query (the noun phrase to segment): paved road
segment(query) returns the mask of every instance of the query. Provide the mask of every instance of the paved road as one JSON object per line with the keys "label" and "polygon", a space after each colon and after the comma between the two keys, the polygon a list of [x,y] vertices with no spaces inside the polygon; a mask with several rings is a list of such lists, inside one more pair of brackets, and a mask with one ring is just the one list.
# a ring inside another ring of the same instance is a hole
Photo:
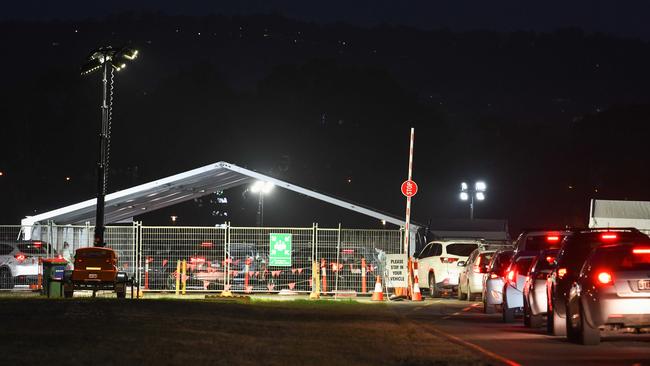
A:
{"label": "paved road", "polygon": [[443,334],[455,341],[484,354],[488,357],[507,365],[608,365],[650,365],[650,334],[635,335],[629,334],[606,334],[599,346],[584,346],[570,343],[563,337],[547,336],[545,328],[533,329],[525,328],[521,319],[511,324],[502,324],[500,314],[482,314],[482,303],[443,299],[428,299],[420,303],[394,303],[395,308],[415,322],[427,324],[426,331],[438,334]]}

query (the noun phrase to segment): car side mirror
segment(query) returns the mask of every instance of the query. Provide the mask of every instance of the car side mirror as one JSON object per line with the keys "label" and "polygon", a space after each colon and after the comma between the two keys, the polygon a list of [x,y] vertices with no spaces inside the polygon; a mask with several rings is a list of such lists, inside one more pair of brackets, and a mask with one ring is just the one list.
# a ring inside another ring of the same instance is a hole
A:
{"label": "car side mirror", "polygon": [[459,261],[457,264],[458,267],[465,267],[466,265],[466,261]]}

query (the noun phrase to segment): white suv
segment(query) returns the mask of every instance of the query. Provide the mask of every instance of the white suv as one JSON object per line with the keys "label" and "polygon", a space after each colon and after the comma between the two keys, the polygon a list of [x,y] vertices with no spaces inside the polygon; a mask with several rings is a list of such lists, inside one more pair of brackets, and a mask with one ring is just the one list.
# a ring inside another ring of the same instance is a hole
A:
{"label": "white suv", "polygon": [[446,289],[457,290],[458,286],[459,274],[463,267],[457,265],[460,263],[464,264],[472,252],[479,247],[482,241],[476,240],[437,240],[429,243],[415,256],[418,260],[418,277],[420,286],[424,288],[428,288],[429,292],[432,297],[439,297],[441,289]]}
{"label": "white suv", "polygon": [[47,249],[48,244],[38,241],[0,241],[0,289],[11,289],[18,285],[27,285],[36,283],[39,270],[39,257],[47,258]]}

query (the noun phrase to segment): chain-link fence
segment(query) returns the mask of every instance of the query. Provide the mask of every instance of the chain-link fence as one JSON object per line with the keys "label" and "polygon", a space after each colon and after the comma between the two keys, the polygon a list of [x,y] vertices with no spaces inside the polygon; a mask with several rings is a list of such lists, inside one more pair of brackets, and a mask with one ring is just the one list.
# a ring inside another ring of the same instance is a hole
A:
{"label": "chain-link fence", "polygon": [[[316,225],[306,228],[233,227],[229,226],[211,227],[142,226],[139,222],[128,225],[106,227],[104,242],[118,254],[118,269],[127,273],[138,282],[144,291],[175,291],[179,283],[184,283],[186,291],[218,291],[227,290],[246,293],[260,292],[273,293],[310,292],[312,287],[312,260],[320,264],[322,292],[331,294],[372,292],[377,275],[383,274],[386,254],[402,253],[402,230],[366,230],[334,228],[320,228]],[[77,248],[92,246],[94,226],[36,225],[32,227],[0,226],[0,288],[28,288],[36,282],[39,269],[38,257],[60,257],[71,261]]]}

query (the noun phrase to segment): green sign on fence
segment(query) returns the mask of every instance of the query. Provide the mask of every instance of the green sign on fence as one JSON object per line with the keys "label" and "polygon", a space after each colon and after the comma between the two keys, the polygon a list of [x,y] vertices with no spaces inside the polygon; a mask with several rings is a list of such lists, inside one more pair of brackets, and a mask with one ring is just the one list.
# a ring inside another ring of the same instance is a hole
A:
{"label": "green sign on fence", "polygon": [[278,266],[291,267],[292,240],[292,234],[288,233],[270,233],[270,245],[269,266]]}

